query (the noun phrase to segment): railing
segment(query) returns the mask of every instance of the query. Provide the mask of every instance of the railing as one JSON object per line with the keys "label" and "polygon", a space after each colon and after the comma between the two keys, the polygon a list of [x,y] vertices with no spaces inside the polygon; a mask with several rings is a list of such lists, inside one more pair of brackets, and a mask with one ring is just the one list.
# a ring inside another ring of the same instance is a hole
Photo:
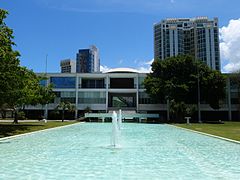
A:
{"label": "railing", "polygon": [[[122,118],[125,119],[140,118],[144,119],[147,118],[158,118],[160,117],[159,114],[144,114],[138,113],[128,114],[122,113]],[[112,117],[112,113],[85,113],[84,117],[87,118],[105,118],[109,117],[110,118]]]}
{"label": "railing", "polygon": [[122,86],[124,87],[114,87],[110,85],[112,84],[108,84],[108,88],[111,89],[137,89],[137,85],[135,84],[132,86],[126,87]]}
{"label": "railing", "polygon": [[101,86],[84,86],[80,84],[78,86],[79,89],[105,89],[106,87],[106,85],[105,84]]}

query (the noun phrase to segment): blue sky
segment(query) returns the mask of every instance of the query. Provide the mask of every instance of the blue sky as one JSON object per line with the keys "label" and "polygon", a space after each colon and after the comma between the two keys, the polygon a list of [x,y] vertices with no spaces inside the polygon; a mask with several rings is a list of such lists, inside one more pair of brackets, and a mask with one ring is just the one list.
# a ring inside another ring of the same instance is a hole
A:
{"label": "blue sky", "polygon": [[206,16],[210,18],[219,17],[219,26],[221,34],[222,64],[223,71],[230,71],[240,65],[239,61],[240,57],[239,53],[232,57],[231,49],[240,50],[239,43],[232,40],[233,38],[229,34],[236,36],[240,39],[240,31],[235,28],[240,26],[240,17],[239,13],[240,1],[236,0],[167,0],[10,0],[0,0],[0,7],[9,11],[9,15],[6,21],[7,25],[14,30],[15,41],[17,45],[15,48],[21,52],[21,64],[37,72],[44,72],[46,55],[48,54],[48,72],[60,72],[59,61],[68,58],[75,59],[78,49],[87,48],[94,43],[100,50],[101,65],[106,68],[123,67],[130,67],[145,70],[149,69],[149,61],[153,59],[153,24],[160,21],[165,18],[171,18]]}

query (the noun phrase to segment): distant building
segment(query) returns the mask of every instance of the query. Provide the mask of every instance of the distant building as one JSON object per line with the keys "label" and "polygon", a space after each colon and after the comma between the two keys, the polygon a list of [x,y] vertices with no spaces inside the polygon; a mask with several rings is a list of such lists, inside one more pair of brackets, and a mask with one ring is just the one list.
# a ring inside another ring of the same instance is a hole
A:
{"label": "distant building", "polygon": [[76,58],[76,62],[77,66],[76,67],[76,72],[79,73],[87,73],[100,72],[100,65],[99,52],[96,46],[90,46],[90,48],[88,49],[80,49],[77,54]]}
{"label": "distant building", "polygon": [[66,60],[62,60],[60,63],[61,69],[61,73],[76,73],[76,65],[75,61],[74,61],[70,59],[64,59]]}
{"label": "distant building", "polygon": [[163,60],[169,57],[176,56],[180,54],[189,54],[193,56],[197,59],[202,61],[208,65],[212,69],[220,70],[220,60],[219,41],[218,18],[211,20],[206,17],[198,17],[196,18],[176,18],[166,19],[154,25],[154,59],[158,59]]}

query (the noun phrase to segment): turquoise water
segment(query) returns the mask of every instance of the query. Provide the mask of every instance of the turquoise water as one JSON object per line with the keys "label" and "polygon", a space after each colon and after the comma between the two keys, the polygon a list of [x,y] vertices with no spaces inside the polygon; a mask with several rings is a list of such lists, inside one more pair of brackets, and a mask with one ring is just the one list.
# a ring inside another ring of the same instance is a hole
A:
{"label": "turquoise water", "polygon": [[205,136],[176,128],[168,125],[150,124],[123,124],[120,141],[120,148],[115,149],[110,146],[111,138],[111,123],[83,123],[33,134],[0,141],[0,179],[95,179],[179,179],[240,179],[240,145],[222,140]]}

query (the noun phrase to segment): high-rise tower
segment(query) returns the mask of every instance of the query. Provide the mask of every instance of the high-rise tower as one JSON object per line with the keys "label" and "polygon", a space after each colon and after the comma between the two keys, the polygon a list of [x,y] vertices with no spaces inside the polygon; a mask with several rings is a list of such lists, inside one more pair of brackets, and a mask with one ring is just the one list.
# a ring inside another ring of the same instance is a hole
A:
{"label": "high-rise tower", "polygon": [[76,72],[79,73],[87,73],[100,72],[100,65],[99,52],[96,46],[92,45],[89,49],[80,49],[77,54],[76,61]]}
{"label": "high-rise tower", "polygon": [[189,54],[193,56],[197,59],[202,61],[208,65],[212,69],[220,70],[220,60],[219,41],[218,18],[211,20],[206,17],[198,17],[196,18],[176,18],[166,19],[154,25],[154,59],[158,59],[163,60],[163,59],[181,54]]}

